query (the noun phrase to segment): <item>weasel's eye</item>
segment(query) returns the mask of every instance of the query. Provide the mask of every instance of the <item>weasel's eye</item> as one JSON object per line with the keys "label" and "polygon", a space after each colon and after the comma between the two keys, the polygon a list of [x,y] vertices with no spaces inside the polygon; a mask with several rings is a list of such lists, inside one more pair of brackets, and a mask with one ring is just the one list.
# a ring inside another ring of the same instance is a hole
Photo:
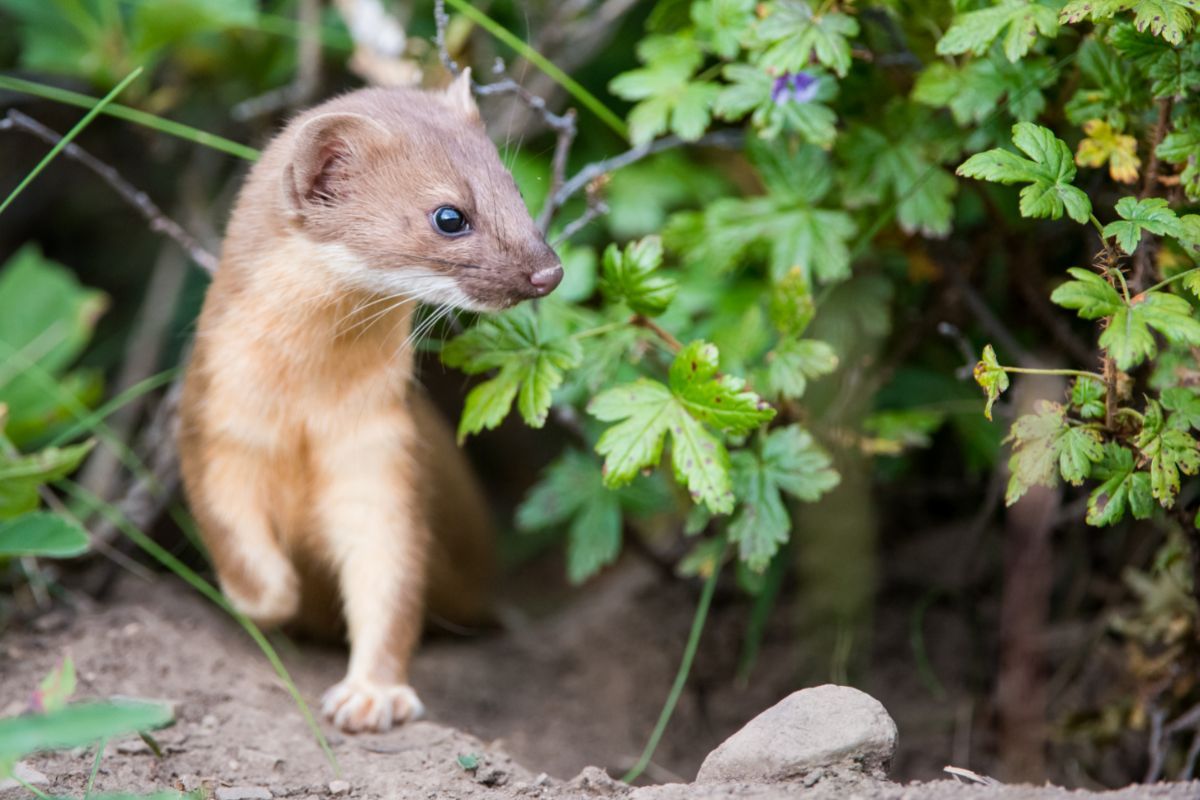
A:
{"label": "weasel's eye", "polygon": [[471,228],[464,214],[456,208],[448,206],[441,206],[432,213],[432,221],[435,228],[444,235],[452,236],[466,233]]}

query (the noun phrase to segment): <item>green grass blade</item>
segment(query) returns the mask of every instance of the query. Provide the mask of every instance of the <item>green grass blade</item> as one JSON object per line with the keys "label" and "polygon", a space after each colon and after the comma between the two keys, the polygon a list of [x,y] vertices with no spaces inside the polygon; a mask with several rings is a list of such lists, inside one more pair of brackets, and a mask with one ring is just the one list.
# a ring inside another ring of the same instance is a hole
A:
{"label": "green grass blade", "polygon": [[[257,161],[260,152],[245,145],[199,129],[120,104],[110,103],[103,108],[101,113],[133,123],[250,161]],[[94,108],[99,101],[91,96],[7,75],[0,75],[0,88],[35,96],[69,105],[85,108]]]}
{"label": "green grass blade", "polygon": [[56,447],[84,433],[93,433],[98,425],[109,416],[140,397],[173,381],[180,371],[180,367],[174,367],[146,378],[115,396],[99,407],[76,421],[69,427],[51,439],[46,446]]}
{"label": "green grass blade", "polygon": [[287,689],[336,774],[341,775],[336,757],[312,713],[275,649],[256,625],[232,606],[219,590],[135,526],[116,508],[102,500],[79,484],[64,479],[57,484],[73,498],[113,523],[136,545],[191,586],[197,591],[231,616],[239,623],[264,654]]}
{"label": "green grass blade", "polygon": [[103,98],[97,102],[71,130],[65,135],[58,142],[8,196],[0,206],[0,215],[65,147],[134,80],[143,72],[142,67],[137,67],[116,86]]}
{"label": "green grass blade", "polygon": [[638,762],[622,777],[622,781],[629,783],[641,775],[650,763],[671,718],[689,675],[703,631],[721,570],[721,564],[719,560],[714,566],[703,587],[682,659],[673,684],[655,727]]}
{"label": "green grass blade", "polygon": [[572,95],[575,99],[624,139],[628,140],[629,136],[627,127],[623,120],[589,91],[521,39],[465,0],[446,0],[449,4],[469,19],[482,27],[495,37],[533,64]]}

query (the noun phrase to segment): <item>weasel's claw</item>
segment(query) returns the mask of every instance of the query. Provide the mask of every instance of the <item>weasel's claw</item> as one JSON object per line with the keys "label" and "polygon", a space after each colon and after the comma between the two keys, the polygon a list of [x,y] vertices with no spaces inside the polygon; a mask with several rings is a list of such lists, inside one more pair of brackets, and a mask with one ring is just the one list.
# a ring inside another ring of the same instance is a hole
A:
{"label": "weasel's claw", "polygon": [[386,686],[347,678],[329,689],[322,698],[322,713],[342,730],[348,733],[387,731],[394,726],[419,718],[424,714],[424,706],[413,689],[405,684]]}

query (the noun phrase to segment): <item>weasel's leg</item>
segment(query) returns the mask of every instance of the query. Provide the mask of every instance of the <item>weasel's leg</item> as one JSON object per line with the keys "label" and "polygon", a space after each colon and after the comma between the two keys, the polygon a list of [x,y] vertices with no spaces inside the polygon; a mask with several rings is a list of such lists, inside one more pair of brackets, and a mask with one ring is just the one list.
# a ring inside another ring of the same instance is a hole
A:
{"label": "weasel's leg", "polygon": [[424,709],[415,692],[407,684],[409,660],[421,632],[429,534],[417,502],[406,457],[412,434],[407,419],[390,417],[371,424],[360,423],[354,436],[342,436],[313,450],[316,463],[315,499],[321,528],[338,573],[351,648],[348,674],[323,697],[323,712],[340,728],[349,732],[384,730],[419,716]]}
{"label": "weasel's leg", "polygon": [[200,475],[187,475],[193,511],[198,521],[202,537],[211,555],[222,590],[235,608],[262,626],[276,626],[291,619],[300,607],[299,582],[296,571],[280,545],[267,513],[264,482],[270,474],[269,468],[259,458],[236,447],[212,443],[209,448]]}

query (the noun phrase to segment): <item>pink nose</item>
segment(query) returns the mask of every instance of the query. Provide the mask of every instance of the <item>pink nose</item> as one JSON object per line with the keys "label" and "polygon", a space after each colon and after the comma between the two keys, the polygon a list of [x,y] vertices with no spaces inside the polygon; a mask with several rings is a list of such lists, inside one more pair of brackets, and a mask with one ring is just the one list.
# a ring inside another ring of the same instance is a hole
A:
{"label": "pink nose", "polygon": [[548,294],[552,291],[561,283],[563,276],[563,270],[561,266],[556,266],[540,270],[532,274],[529,279],[538,295],[544,295]]}

